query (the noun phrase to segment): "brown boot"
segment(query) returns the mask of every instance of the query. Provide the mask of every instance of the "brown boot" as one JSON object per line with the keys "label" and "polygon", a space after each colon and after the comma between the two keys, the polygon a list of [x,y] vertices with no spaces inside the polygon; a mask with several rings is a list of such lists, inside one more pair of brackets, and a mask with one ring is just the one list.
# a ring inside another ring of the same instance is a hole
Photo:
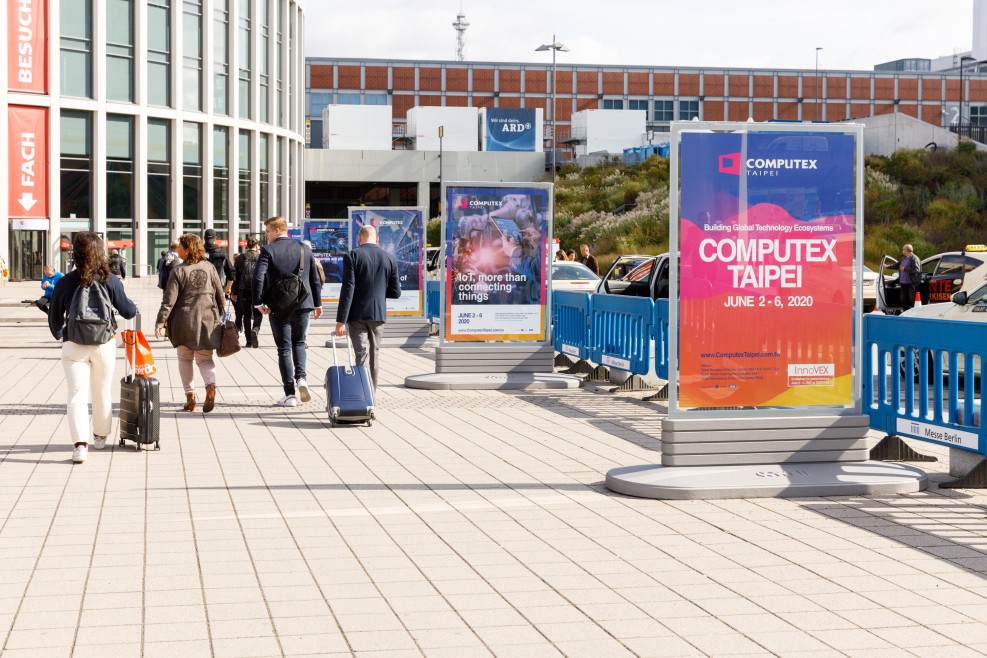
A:
{"label": "brown boot", "polygon": [[182,410],[189,411],[194,411],[196,407],[196,396],[194,392],[187,392],[186,395],[187,401]]}
{"label": "brown boot", "polygon": [[203,413],[208,413],[212,411],[215,405],[216,388],[214,384],[209,384],[206,388],[206,396],[203,408]]}

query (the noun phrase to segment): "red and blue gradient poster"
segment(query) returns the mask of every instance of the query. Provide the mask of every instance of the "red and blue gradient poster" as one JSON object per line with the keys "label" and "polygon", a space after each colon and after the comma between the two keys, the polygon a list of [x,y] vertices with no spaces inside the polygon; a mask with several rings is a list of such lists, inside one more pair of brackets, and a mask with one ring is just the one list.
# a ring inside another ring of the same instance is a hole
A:
{"label": "red and blue gradient poster", "polygon": [[683,133],[681,143],[680,287],[679,316],[679,409],[731,407],[825,407],[853,405],[853,270],[855,246],[855,142],[851,135],[824,133]]}

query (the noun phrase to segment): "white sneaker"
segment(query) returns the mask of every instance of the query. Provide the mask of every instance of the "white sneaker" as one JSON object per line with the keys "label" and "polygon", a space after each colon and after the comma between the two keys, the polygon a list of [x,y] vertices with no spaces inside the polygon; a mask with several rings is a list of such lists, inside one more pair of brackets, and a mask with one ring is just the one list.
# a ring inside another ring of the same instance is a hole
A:
{"label": "white sneaker", "polygon": [[95,435],[94,433],[94,438],[93,447],[97,450],[101,450],[105,448],[107,437],[103,436]]}
{"label": "white sneaker", "polygon": [[72,456],[72,461],[77,464],[83,463],[87,460],[88,454],[88,449],[86,445],[79,445],[75,447]]}
{"label": "white sneaker", "polygon": [[295,381],[296,390],[301,401],[301,402],[306,403],[311,400],[311,394],[306,380],[303,378]]}
{"label": "white sneaker", "polygon": [[275,406],[282,407],[296,407],[298,403],[297,398],[293,395],[287,395],[275,402]]}

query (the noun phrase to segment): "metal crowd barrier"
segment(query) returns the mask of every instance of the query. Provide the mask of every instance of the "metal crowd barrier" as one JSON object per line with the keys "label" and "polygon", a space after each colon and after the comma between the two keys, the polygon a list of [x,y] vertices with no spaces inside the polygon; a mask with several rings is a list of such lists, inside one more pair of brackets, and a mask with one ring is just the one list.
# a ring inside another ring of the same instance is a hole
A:
{"label": "metal crowd barrier", "polygon": [[889,316],[869,314],[864,317],[862,409],[870,416],[870,426],[887,434],[914,438],[987,455],[987,434],[981,419],[981,402],[987,394],[987,379],[984,375],[987,358],[987,323]]}
{"label": "metal crowd barrier", "polygon": [[590,342],[590,360],[599,364],[641,375],[649,373],[654,316],[654,304],[650,298],[594,294],[591,305]]}
{"label": "metal crowd barrier", "polygon": [[669,380],[669,299],[659,299],[654,301],[654,313],[653,328],[656,374],[660,379]]}
{"label": "metal crowd barrier", "polygon": [[585,292],[563,291],[553,291],[552,298],[553,340],[555,351],[584,361],[589,358],[589,325],[591,313],[591,295]]}

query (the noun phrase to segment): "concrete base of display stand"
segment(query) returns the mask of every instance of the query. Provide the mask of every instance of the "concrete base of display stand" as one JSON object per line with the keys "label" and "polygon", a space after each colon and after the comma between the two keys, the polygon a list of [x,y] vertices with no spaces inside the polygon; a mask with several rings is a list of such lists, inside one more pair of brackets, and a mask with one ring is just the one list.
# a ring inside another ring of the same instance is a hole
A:
{"label": "concrete base of display stand", "polygon": [[616,468],[607,472],[605,486],[614,492],[644,498],[680,500],[707,500],[712,499],[902,494],[925,490],[929,484],[926,473],[914,467],[897,463],[864,461],[857,462],[678,467],[674,466],[646,465]]}
{"label": "concrete base of display stand", "polygon": [[439,390],[522,390],[545,389],[578,389],[582,384],[581,378],[567,375],[550,373],[431,373],[411,376],[405,378],[405,386],[414,389]]}

